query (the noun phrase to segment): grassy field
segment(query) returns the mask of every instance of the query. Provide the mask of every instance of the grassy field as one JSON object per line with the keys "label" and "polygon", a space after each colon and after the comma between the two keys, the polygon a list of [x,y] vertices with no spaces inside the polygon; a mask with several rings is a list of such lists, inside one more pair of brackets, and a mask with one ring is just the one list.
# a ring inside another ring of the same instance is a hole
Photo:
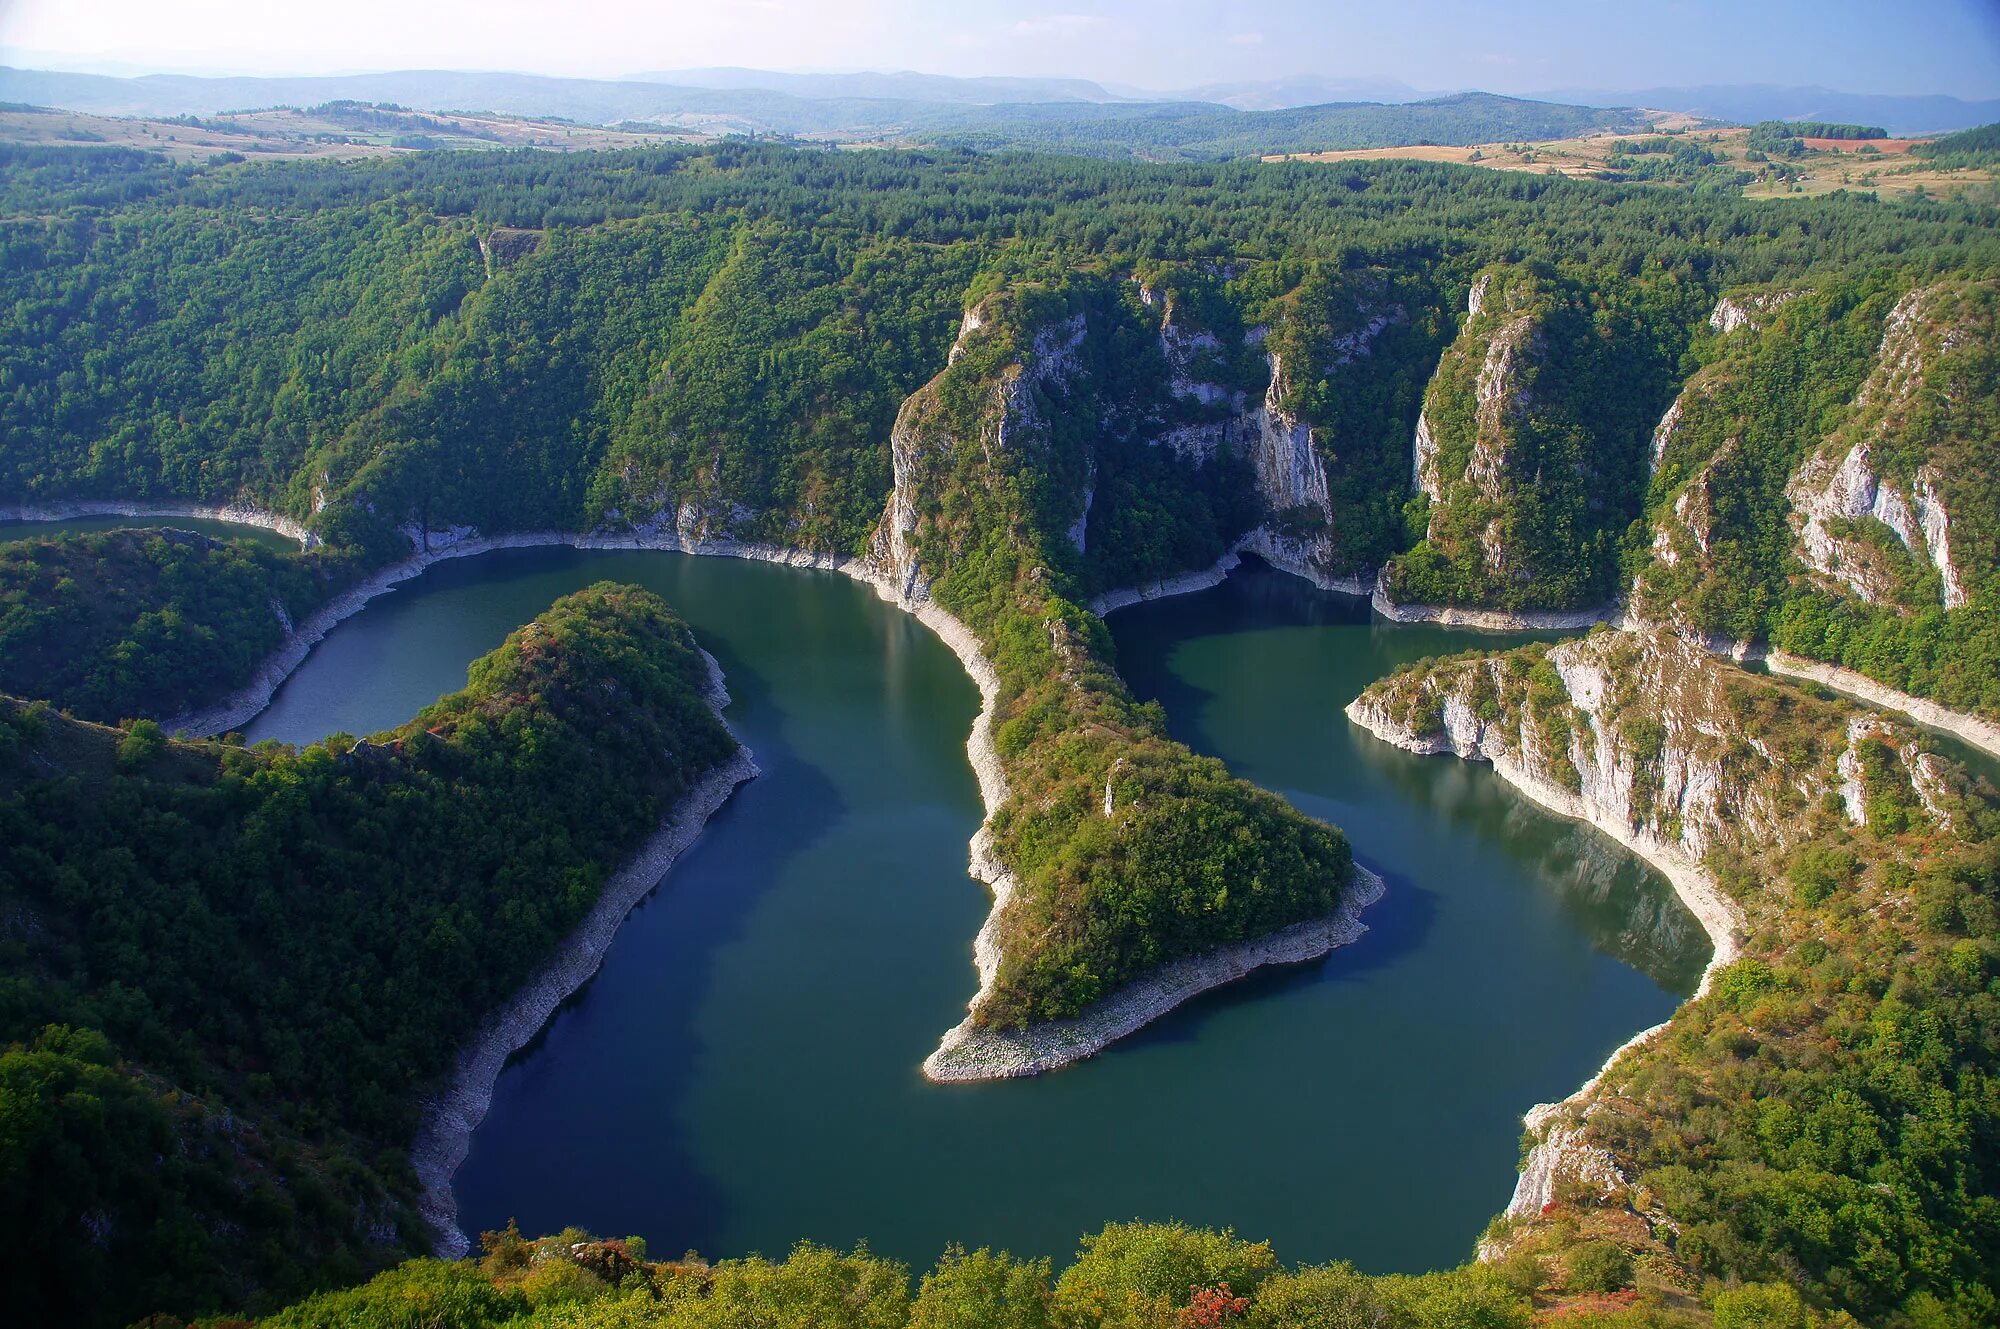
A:
{"label": "grassy field", "polygon": [[[1702,126],[1686,117],[1661,115],[1654,124],[1660,135],[1699,146],[1716,156],[1718,165],[1754,176],[1741,190],[1750,197],[1811,196],[1845,189],[1893,197],[1921,191],[1947,197],[1966,190],[1991,195],[1997,178],[1992,170],[1941,171],[1909,153],[1922,139],[1854,140],[1804,139],[1805,154],[1783,161],[1757,161],[1750,154],[1747,127]],[[1479,165],[1486,168],[1590,178],[1613,178],[1611,160],[1645,135],[1597,134],[1585,137],[1541,142],[1490,143],[1467,147],[1421,145],[1265,158],[1330,162],[1400,158]]]}
{"label": "grassy field", "polygon": [[682,132],[627,130],[489,114],[423,113],[369,106],[337,104],[311,110],[276,108],[196,118],[155,119],[115,117],[52,110],[13,108],[0,110],[0,144],[121,147],[161,152],[177,160],[201,160],[225,151],[268,160],[312,158],[355,159],[434,149],[536,148],[575,151],[630,147],[703,137]]}

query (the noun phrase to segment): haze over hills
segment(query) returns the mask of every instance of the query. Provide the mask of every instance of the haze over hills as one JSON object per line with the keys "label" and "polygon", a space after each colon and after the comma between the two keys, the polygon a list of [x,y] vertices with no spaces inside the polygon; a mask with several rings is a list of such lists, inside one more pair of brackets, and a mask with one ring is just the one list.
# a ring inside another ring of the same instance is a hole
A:
{"label": "haze over hills", "polygon": [[[725,90],[765,90],[814,99],[872,98],[977,105],[1033,102],[1162,100],[1161,94],[1149,92],[1116,93],[1093,81],[1077,78],[959,77],[911,71],[787,72],[730,66],[646,72],[629,75],[629,81],[689,88]],[[1175,96],[1175,100],[1223,100]]]}
{"label": "haze over hills", "polygon": [[[1557,105],[1474,92],[1397,106],[1358,102],[1248,112],[1215,102],[1048,100],[1048,86],[1030,86],[1045,99],[992,103],[855,96],[813,98],[770,89],[687,87],[633,80],[564,79],[522,74],[414,70],[364,75],[280,78],[156,75],[133,78],[0,68],[0,101],[115,116],[212,116],[250,108],[311,106],[340,101],[387,103],[423,112],[488,112],[607,125],[635,124],[705,134],[772,134],[848,143],[899,143],[987,150],[1035,149],[1094,156],[1197,160],[1423,143],[1471,144],[1502,139],[1538,140],[1641,127],[1644,122],[1628,111]],[[962,80],[961,97],[1001,92],[1012,80]],[[913,86],[953,82],[912,74]],[[736,78],[736,71],[707,71],[711,79]]]}
{"label": "haze over hills", "polygon": [[[1052,146],[1040,132],[1015,144],[1008,127],[1017,122],[1045,126],[1057,106],[1091,124],[1127,117],[1144,122],[1316,108],[1451,103],[1472,95],[1514,107],[1645,108],[1743,124],[1768,119],[1816,119],[1881,125],[1897,136],[1946,132],[2000,120],[2000,100],[1970,100],[1935,94],[1898,96],[1846,93],[1815,86],[1729,85],[1612,90],[1600,88],[1564,89],[1517,98],[1459,90],[1421,90],[1399,80],[1298,74],[1263,80],[1216,82],[1167,91],[1076,78],[960,77],[910,71],[790,72],[721,66],[638,73],[621,79],[572,78],[502,71],[402,70],[358,74],[289,77],[146,74],[125,76],[0,66],[0,100],[99,114],[135,116],[207,115],[272,106],[306,106],[337,100],[384,101],[428,111],[488,112],[606,124],[649,120],[670,128],[717,133],[746,132],[834,138],[945,141],[958,132],[976,134],[982,146]],[[1319,140],[1270,139],[1236,151],[1299,151],[1388,145],[1400,142],[1466,143],[1485,138],[1560,136],[1593,128],[1625,128],[1621,122],[1590,123],[1571,114],[1548,126],[1521,122],[1517,113],[1482,137],[1392,118],[1396,130]],[[1212,122],[1172,137],[1185,143],[1256,138],[1261,128],[1253,119],[1219,132]],[[1095,131],[1067,148],[1099,154],[1110,150]],[[1129,150],[1147,156],[1157,135],[1137,133]]]}
{"label": "haze over hills", "polygon": [[1618,104],[1684,112],[1723,121],[1750,123],[1765,120],[1817,120],[1882,126],[1898,137],[1954,131],[2000,120],[2000,100],[1969,100],[1939,94],[1893,95],[1847,93],[1816,86],[1788,87],[1773,85],[1719,85],[1691,87],[1659,87],[1619,92],[1571,88],[1534,94],[1537,98],[1591,105]]}

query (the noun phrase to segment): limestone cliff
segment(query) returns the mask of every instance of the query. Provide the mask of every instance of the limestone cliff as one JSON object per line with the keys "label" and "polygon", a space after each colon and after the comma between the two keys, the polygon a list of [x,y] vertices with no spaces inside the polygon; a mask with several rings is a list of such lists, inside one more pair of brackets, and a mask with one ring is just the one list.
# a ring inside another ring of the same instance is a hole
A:
{"label": "limestone cliff", "polygon": [[[1957,382],[1965,357],[1952,352],[1972,349],[1990,330],[1992,289],[1966,291],[1941,283],[1908,292],[1889,312],[1869,376],[1854,399],[1849,418],[1799,465],[1786,487],[1801,558],[1818,578],[1870,604],[1898,604],[1914,609],[1929,601],[1955,610],[1968,604],[1967,570],[1954,555],[1954,479],[1941,449],[1953,442],[1937,427],[1953,399],[1980,385]],[[1982,432],[1969,439],[1990,462],[2000,441]],[[1911,585],[1928,571],[1936,574],[1935,586]]]}
{"label": "limestone cliff", "polygon": [[1957,645],[1945,649],[1961,663],[1935,676],[1910,664],[1938,657],[1936,613],[1946,610],[1945,634],[1977,638],[1977,630],[1954,626],[2000,570],[2000,511],[1989,483],[2000,439],[1992,331],[2000,284],[1949,279],[1914,288],[1885,279],[1823,289],[1731,293],[1718,302],[1708,324],[1718,335],[1700,350],[1706,364],[1687,382],[1655,430],[1649,511],[1651,559],[1639,572],[1633,599],[1638,615],[1722,645],[1768,638],[1787,650],[1857,669],[1885,684],[1917,693],[1947,691],[1961,710],[1990,709],[2000,698],[1965,679],[1988,671]]}
{"label": "limestone cliff", "polygon": [[1652,317],[1630,293],[1614,288],[1586,289],[1550,268],[1501,264],[1480,275],[1468,295],[1464,322],[1431,377],[1415,427],[1408,474],[1424,523],[1423,541],[1389,565],[1382,584],[1386,606],[1429,606],[1420,616],[1440,616],[1449,611],[1592,613],[1615,595],[1615,542],[1642,504],[1648,447],[1666,397],[1671,350],[1682,333]]}
{"label": "limestone cliff", "polygon": [[[1919,732],[1855,706],[1745,672],[1669,631],[1604,631],[1556,645],[1418,664],[1372,686],[1347,709],[1350,718],[1397,747],[1491,762],[1499,776],[1557,813],[1588,821],[1661,869],[1713,940],[1714,956],[1694,1000],[1664,1030],[1705,1008],[1715,975],[1742,956],[1766,962],[1824,930],[1811,911],[1823,903],[1844,918],[1908,919],[1910,874],[1866,878],[1844,841],[1897,842],[1920,856],[1959,833],[1971,787],[1963,771],[1936,756]],[[1662,1146],[1641,1143],[1682,1089],[1658,1068],[1659,1030],[1647,1030],[1616,1051],[1600,1073],[1569,1099],[1533,1108],[1526,1121],[1534,1140],[1498,1238],[1481,1249],[1489,1258],[1563,1204],[1626,1206],[1669,1241],[1678,1218],[1642,1174],[1645,1166],[1660,1166]],[[1767,1036],[1823,1058],[1824,1037],[1808,1027]]]}

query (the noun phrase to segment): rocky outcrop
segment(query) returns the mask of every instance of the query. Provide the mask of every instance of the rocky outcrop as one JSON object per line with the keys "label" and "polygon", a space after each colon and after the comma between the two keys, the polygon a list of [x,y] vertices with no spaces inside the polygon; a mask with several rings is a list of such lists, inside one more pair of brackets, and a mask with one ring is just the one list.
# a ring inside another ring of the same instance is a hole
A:
{"label": "rocky outcrop", "polygon": [[1869,539],[1870,524],[1885,530],[1909,554],[1937,572],[1944,608],[1959,609],[1969,601],[1965,575],[1953,557],[1953,515],[1944,496],[1945,481],[1934,458],[1902,473],[1887,473],[1877,459],[1884,451],[1909,452],[1902,435],[1923,397],[1940,389],[1931,379],[1939,359],[1967,337],[1952,290],[1941,285],[1914,290],[1899,300],[1886,317],[1874,367],[1855,398],[1850,420],[1799,466],[1786,487],[1801,558],[1815,573],[1871,604],[1903,603],[1903,574],[1881,539]]}
{"label": "rocky outcrop", "polygon": [[1485,612],[1512,626],[1513,614],[1552,614],[1565,624],[1603,618],[1615,591],[1604,551],[1642,505],[1644,438],[1629,403],[1651,397],[1663,372],[1653,337],[1615,303],[1540,265],[1500,265],[1482,275],[1469,296],[1465,321],[1430,378],[1411,444],[1409,482],[1426,508],[1424,537],[1417,547],[1390,560],[1381,600],[1397,619],[1438,618],[1426,605]]}
{"label": "rocky outcrop", "polygon": [[1960,608],[1968,601],[1963,581],[1951,555],[1951,517],[1938,493],[1938,477],[1931,467],[1920,468],[1910,482],[1901,485],[1883,478],[1873,460],[1870,443],[1860,442],[1838,457],[1826,452],[1815,454],[1795,473],[1786,489],[1802,558],[1813,570],[1844,585],[1862,600],[1875,605],[1896,601],[1900,571],[1884,559],[1882,550],[1841,523],[1869,519],[1888,529],[1905,551],[1929,562],[1940,576],[1944,607]]}
{"label": "rocky outcrop", "polygon": [[1712,311],[1708,323],[1711,329],[1725,336],[1743,327],[1749,327],[1755,330],[1762,328],[1769,314],[1799,295],[1793,290],[1759,293],[1740,293],[1721,298]]}
{"label": "rocky outcrop", "polygon": [[[1314,430],[1284,405],[1289,391],[1287,368],[1276,351],[1267,352],[1269,383],[1262,402],[1243,431],[1249,438],[1259,492],[1274,518],[1248,535],[1240,546],[1280,569],[1306,578],[1322,588],[1352,594],[1367,593],[1366,573],[1337,574],[1331,570],[1337,565],[1337,519],[1330,497],[1325,461]],[[1365,340],[1354,353],[1365,354]]]}
{"label": "rocky outcrop", "polygon": [[[1797,729],[1784,739],[1740,722],[1731,689],[1772,688],[1667,631],[1599,632],[1551,647],[1415,668],[1374,684],[1347,709],[1349,717],[1380,738],[1409,750],[1489,761],[1501,778],[1549,809],[1594,825],[1658,867],[1711,938],[1713,953],[1695,997],[1705,995],[1715,972],[1735,959],[1745,925],[1741,907],[1723,892],[1705,866],[1712,854],[1747,856],[1758,862],[1812,837],[1809,814],[1832,798],[1858,816],[1867,778],[1906,783],[1929,817],[1948,827],[1950,798],[1943,769],[1914,735],[1886,719],[1796,695],[1785,704]],[[1591,1140],[1588,1123],[1626,1055],[1659,1032],[1647,1029],[1613,1053],[1597,1076],[1562,1103],[1538,1105],[1525,1119],[1537,1141],[1522,1170],[1508,1214],[1532,1218],[1567,1184],[1605,1195],[1628,1184],[1614,1156]],[[1869,777],[1859,748],[1882,743],[1887,773]],[[1831,748],[1799,747],[1800,734],[1827,735]]]}

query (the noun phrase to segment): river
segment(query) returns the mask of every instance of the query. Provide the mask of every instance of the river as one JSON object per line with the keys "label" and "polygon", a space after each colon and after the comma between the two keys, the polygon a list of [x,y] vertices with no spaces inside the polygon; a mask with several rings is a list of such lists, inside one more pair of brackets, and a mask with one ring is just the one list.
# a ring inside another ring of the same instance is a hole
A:
{"label": "river", "polygon": [[1631,1032],[1664,1019],[1697,980],[1707,942],[1658,876],[1601,836],[1538,811],[1481,766],[1399,752],[1352,727],[1340,710],[1365,684],[1405,659],[1520,640],[1435,627],[1371,625],[1364,605],[1252,565],[1214,589],[1113,614],[1120,666],[1140,695],[1161,699],[1177,736],[1341,827],[1390,887],[1362,940],[1315,965],[1261,975],[1193,1002],[1096,1059],[1039,1080],[937,1087],[917,1067],[975,986],[968,952],[988,899],[965,874],[966,842],[981,815],[963,744],[978,698],[952,655],[920,625],[838,574],[665,553],[538,549],[447,562],[369,605],[320,644],[247,733],[294,742],[390,726],[463,681],[465,666],[561,594],[603,578],[636,583],[665,595],[723,665],[734,700],[727,715],[766,773],[744,788],[618,935],[598,976],[506,1070],[456,1186],[465,1226],[644,1234],[655,1253],[782,1254],[797,1239],[870,1246],[924,1268],[952,1241],[1063,1257],[1106,1220],[1178,1218],[1272,1240],[1287,1261],[1347,1258],[1374,1272],[1456,1264],[1510,1193],[1524,1108],[1572,1092]]}

